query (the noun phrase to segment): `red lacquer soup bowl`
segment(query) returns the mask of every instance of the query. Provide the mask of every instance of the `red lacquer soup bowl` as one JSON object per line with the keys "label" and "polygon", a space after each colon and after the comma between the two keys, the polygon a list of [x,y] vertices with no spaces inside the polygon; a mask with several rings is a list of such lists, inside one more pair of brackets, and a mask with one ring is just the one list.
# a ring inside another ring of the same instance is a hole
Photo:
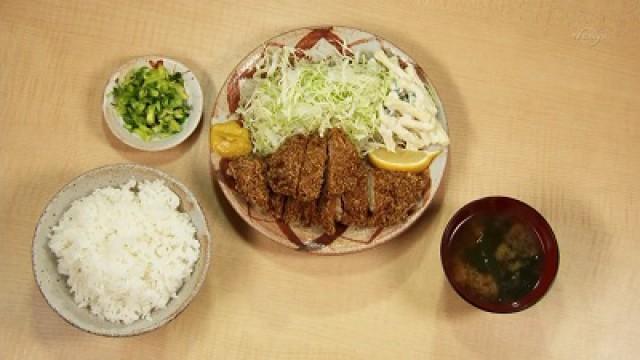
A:
{"label": "red lacquer soup bowl", "polygon": [[482,198],[468,203],[453,215],[443,233],[441,247],[441,260],[446,277],[453,288],[468,303],[482,310],[497,313],[511,313],[521,311],[537,303],[549,290],[556,276],[559,265],[559,252],[556,238],[549,224],[538,211],[521,201],[512,198],[495,196]]}

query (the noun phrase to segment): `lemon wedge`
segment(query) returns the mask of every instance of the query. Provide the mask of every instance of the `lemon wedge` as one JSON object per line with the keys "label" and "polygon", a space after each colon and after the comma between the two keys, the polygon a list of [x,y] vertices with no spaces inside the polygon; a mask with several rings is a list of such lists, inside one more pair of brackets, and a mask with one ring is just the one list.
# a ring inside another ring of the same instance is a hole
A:
{"label": "lemon wedge", "polygon": [[212,126],[210,131],[211,149],[223,157],[237,157],[247,155],[251,152],[252,148],[248,129],[244,128],[236,121],[227,121],[227,122],[216,124]]}
{"label": "lemon wedge", "polygon": [[373,165],[379,168],[392,171],[413,172],[421,172],[428,168],[431,163],[442,151],[420,151],[398,150],[392,152],[381,148],[373,151],[368,154],[368,158]]}

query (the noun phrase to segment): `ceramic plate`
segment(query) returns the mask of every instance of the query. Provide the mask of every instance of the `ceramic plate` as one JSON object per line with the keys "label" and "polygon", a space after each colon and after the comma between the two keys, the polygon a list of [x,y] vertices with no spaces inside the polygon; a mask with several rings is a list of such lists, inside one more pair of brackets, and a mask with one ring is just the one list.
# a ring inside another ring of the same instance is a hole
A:
{"label": "ceramic plate", "polygon": [[[175,60],[160,56],[144,56],[132,60],[121,66],[110,78],[105,89],[103,97],[103,116],[111,132],[119,139],[126,144],[137,149],[147,151],[159,151],[168,149],[176,146],[181,143],[193,133],[202,117],[203,101],[202,91],[199,82],[193,73],[183,64]],[[128,131],[124,126],[124,121],[112,104],[113,100],[112,90],[116,85],[116,79],[123,79],[129,71],[158,62],[162,61],[164,65],[170,73],[179,72],[183,73],[184,84],[185,90],[188,96],[188,102],[191,107],[189,116],[182,126],[182,130],[178,133],[163,139],[154,139],[150,141],[144,141],[137,135]]]}
{"label": "ceramic plate", "polygon": [[[448,153],[448,147],[443,152],[434,160],[430,167],[431,186],[420,207],[413,212],[405,223],[390,227],[380,228],[361,228],[349,227],[336,238],[325,236],[319,228],[291,227],[276,222],[272,216],[255,208],[249,208],[245,200],[224,182],[220,174],[220,157],[211,151],[212,176],[215,176],[223,192],[237,213],[251,226],[266,236],[285,246],[324,255],[350,253],[374,247],[392,239],[408,228],[425,210],[431,202],[440,184],[446,164]],[[288,46],[305,49],[312,49],[314,56],[325,57],[333,53],[344,44],[353,51],[371,53],[382,48],[399,57],[401,61],[414,65],[418,74],[428,89],[434,96],[434,101],[438,109],[437,118],[447,131],[447,123],[444,110],[436,91],[423,70],[410,56],[389,42],[375,35],[362,30],[344,27],[312,27],[298,29],[276,36],[257,47],[236,66],[222,87],[215,102],[210,124],[224,121],[237,109],[240,96],[239,91],[239,81],[250,76],[257,60],[261,57],[265,46]]]}

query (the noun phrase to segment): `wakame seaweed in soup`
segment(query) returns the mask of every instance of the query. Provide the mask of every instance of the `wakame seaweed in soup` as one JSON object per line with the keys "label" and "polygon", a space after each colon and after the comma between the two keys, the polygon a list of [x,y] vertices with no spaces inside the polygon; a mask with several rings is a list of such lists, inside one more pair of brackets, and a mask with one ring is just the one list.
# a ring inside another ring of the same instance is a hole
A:
{"label": "wakame seaweed in soup", "polygon": [[514,302],[520,299],[536,287],[540,276],[542,260],[542,252],[536,233],[532,227],[511,216],[500,216],[478,215],[469,218],[462,223],[454,234],[452,265],[453,280],[461,287],[469,291],[471,295],[485,301],[504,303]]}

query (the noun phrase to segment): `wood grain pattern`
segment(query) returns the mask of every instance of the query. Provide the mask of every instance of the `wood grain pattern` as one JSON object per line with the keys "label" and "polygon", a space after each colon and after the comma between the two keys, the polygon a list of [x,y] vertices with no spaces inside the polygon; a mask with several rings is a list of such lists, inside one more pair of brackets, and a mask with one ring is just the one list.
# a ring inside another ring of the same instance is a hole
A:
{"label": "wood grain pattern", "polygon": [[[637,116],[640,111],[640,7],[636,1],[490,1],[434,0],[325,2],[313,7],[298,1],[178,1],[161,3],[149,1],[4,1],[0,2],[0,250],[0,359],[392,359],[499,359],[632,359],[637,358],[640,314],[640,268],[636,259],[640,246],[640,124]],[[208,110],[217,90],[236,63],[260,42],[294,27],[334,23],[362,28],[385,37],[410,53],[424,68],[437,88],[447,110],[453,146],[443,192],[436,204],[401,238],[373,250],[343,257],[319,258],[288,250],[248,229],[213,186],[209,175],[207,135],[200,129],[180,147],[157,155],[129,149],[112,137],[102,121],[100,105],[104,84],[113,70],[132,56],[159,53],[185,62],[201,80]],[[198,297],[177,320],[156,332],[128,339],[109,339],[86,334],[71,327],[50,310],[36,289],[30,267],[31,237],[39,214],[54,192],[76,175],[95,167],[116,162],[135,162],[157,167],[182,180],[198,197],[207,214],[215,242],[209,275]],[[560,272],[553,288],[543,301],[524,313],[507,316],[480,313],[457,298],[444,279],[438,258],[439,238],[449,216],[464,203],[489,194],[504,194],[523,199],[543,213],[555,230],[561,250]]]}

